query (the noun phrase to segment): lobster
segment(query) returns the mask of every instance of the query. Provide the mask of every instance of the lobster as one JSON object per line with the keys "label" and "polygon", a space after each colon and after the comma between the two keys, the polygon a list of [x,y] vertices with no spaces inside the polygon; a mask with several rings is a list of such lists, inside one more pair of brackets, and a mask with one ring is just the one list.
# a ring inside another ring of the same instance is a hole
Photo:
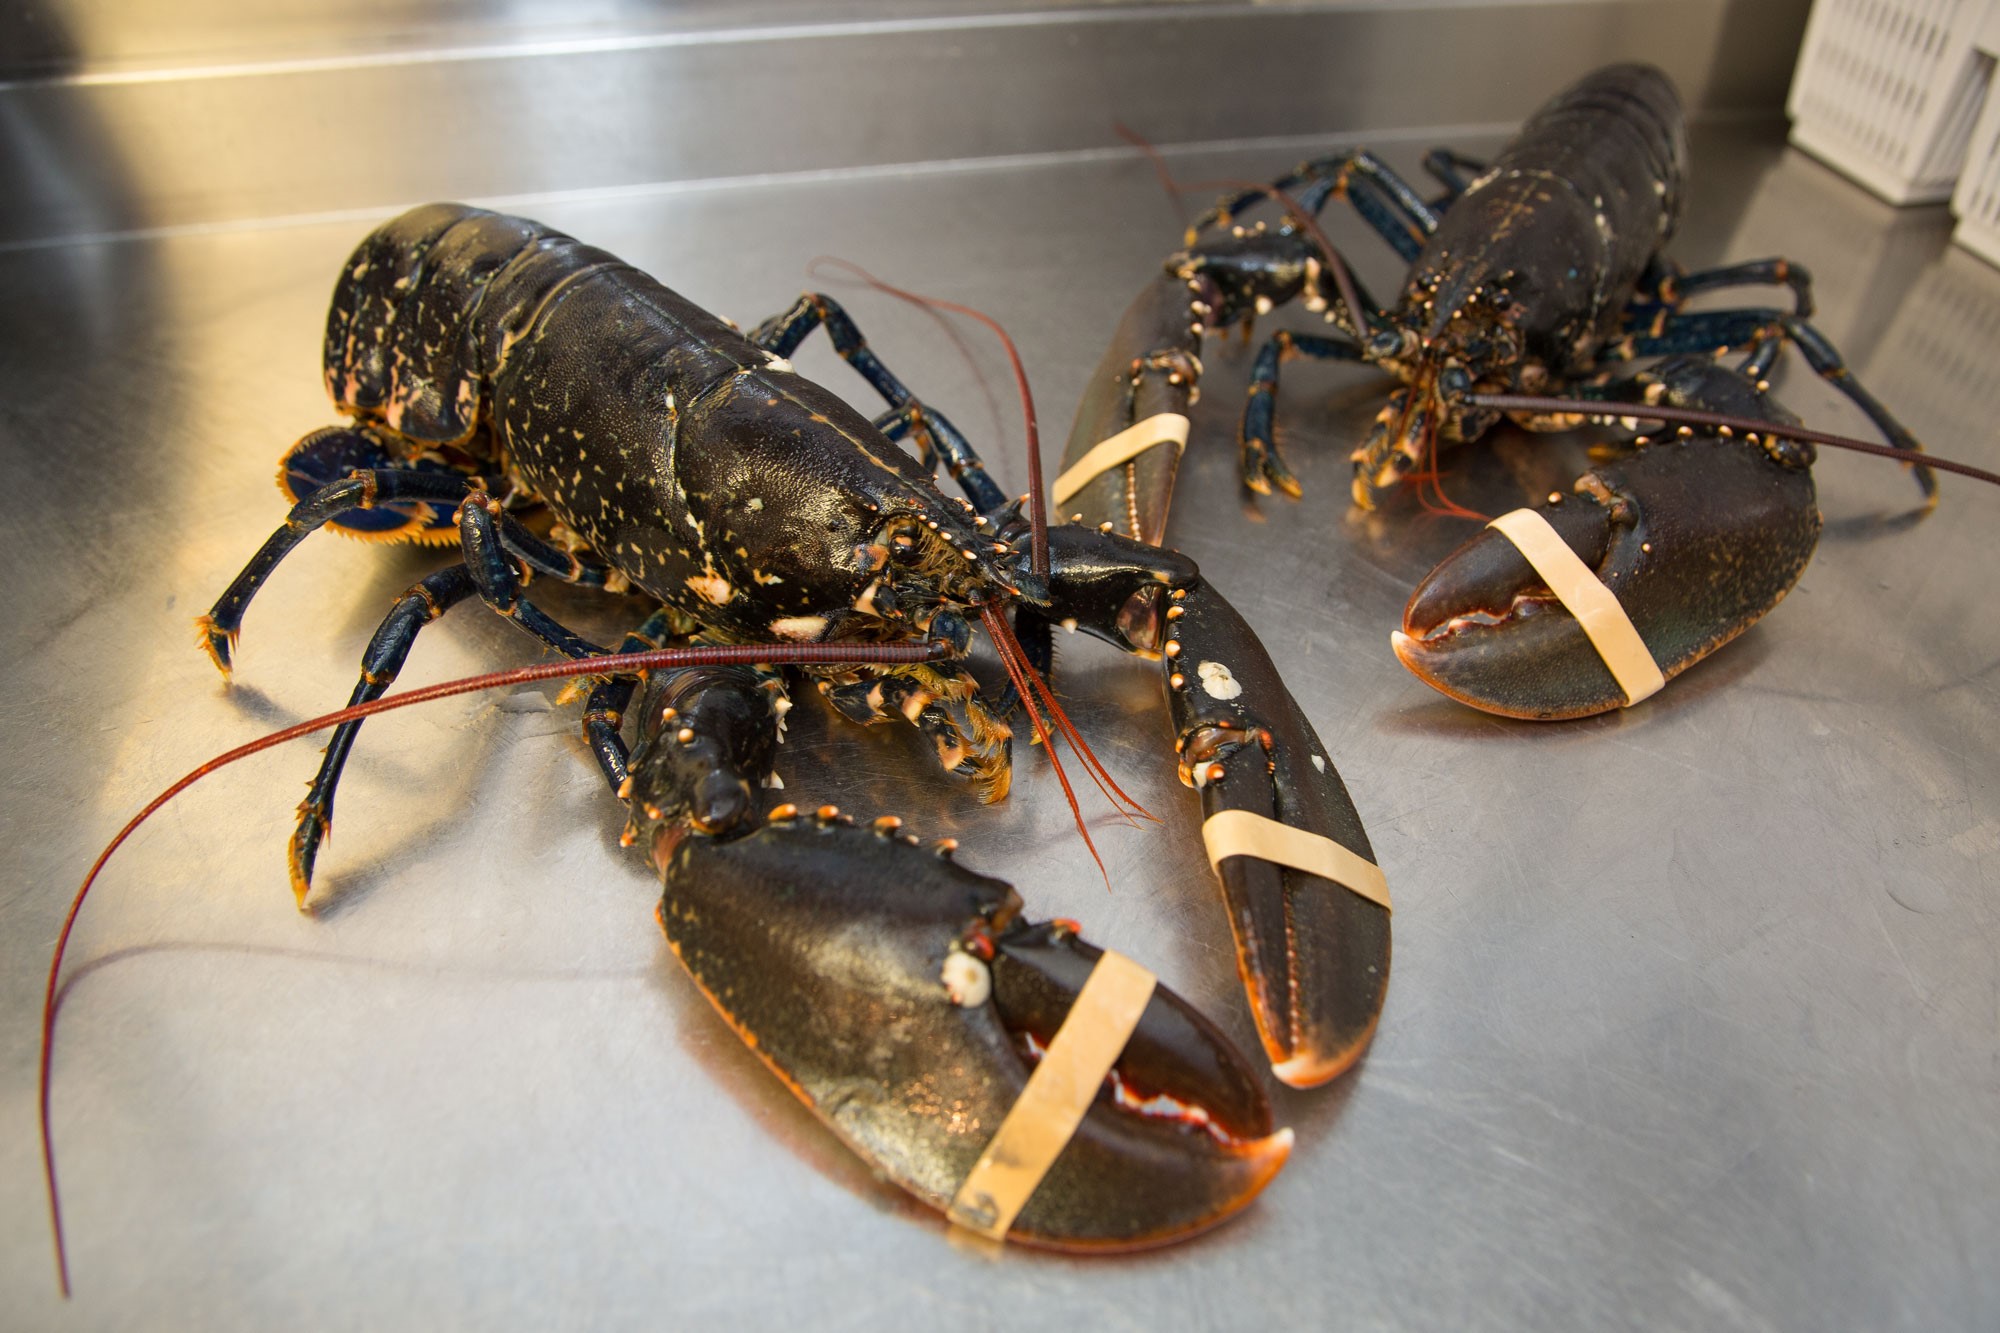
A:
{"label": "lobster", "polygon": [[[1688,169],[1684,117],[1671,81],[1650,65],[1616,65],[1593,72],[1540,108],[1489,166],[1440,148],[1424,160],[1446,191],[1432,202],[1366,149],[1306,163],[1273,184],[1232,194],[1189,229],[1186,244],[1128,310],[1081,403],[1056,488],[1057,502],[1141,539],[1159,542],[1191,405],[1200,391],[1202,337],[1295,300],[1322,316],[1334,336],[1279,331],[1256,355],[1241,430],[1241,478],[1251,492],[1301,492],[1274,439],[1279,365],[1298,355],[1376,365],[1402,380],[1354,452],[1353,502],[1367,509],[1397,481],[1433,479],[1439,450],[1481,438],[1506,414],[1529,430],[1569,429],[1596,415],[1644,416],[1643,408],[1729,414],[1718,448],[1659,448],[1623,467],[1615,484],[1596,471],[1578,478],[1553,530],[1589,572],[1598,611],[1579,615],[1499,532],[1483,534],[1441,562],[1412,595],[1392,643],[1407,668],[1451,697],[1495,714],[1542,719],[1581,717],[1633,704],[1740,633],[1781,601],[1809,560],[1820,528],[1809,473],[1810,453],[1772,443],[1797,421],[1762,396],[1777,350],[1789,344],[1866,415],[1905,459],[1921,453],[1916,439],[1849,372],[1835,347],[1811,325],[1811,274],[1780,258],[1685,273],[1663,253],[1681,212]],[[1396,306],[1378,307],[1313,221],[1332,199],[1343,197],[1410,267]],[[1749,283],[1788,287],[1792,306],[1690,311],[1683,304],[1697,293]],[[1684,363],[1641,377],[1616,372],[1632,359],[1747,351],[1741,372],[1701,373]],[[1268,196],[1284,204],[1283,221],[1242,226],[1237,217]],[[1609,615],[1624,646],[1612,651],[1585,628]],[[1910,463],[1929,503],[1937,485],[1924,461]],[[1576,400],[1506,406],[1568,387]],[[1769,448],[1764,467],[1729,463]]]}
{"label": "lobster", "polygon": [[[1073,922],[1029,923],[1011,886],[956,864],[952,840],[926,845],[888,814],[862,825],[833,808],[763,807],[794,682],[758,655],[822,647],[833,662],[800,668],[839,713],[866,724],[908,722],[989,801],[1005,795],[1012,758],[1004,707],[986,705],[964,660],[978,619],[1041,734],[1039,699],[1075,739],[1005,618],[1071,626],[1163,665],[1181,776],[1197,787],[1253,1013],[1275,1074],[1298,1087],[1325,1082],[1357,1060],[1376,1024],[1388,970],[1388,907],[1358,815],[1316,736],[1248,626],[1183,555],[1089,528],[1038,532],[991,479],[964,435],[890,373],[836,302],[812,293],[747,335],[614,257],[534,222],[444,203],[408,211],[364,239],[340,275],[327,321],[325,381],[347,423],[310,433],[285,456],[279,481],[294,502],[287,518],[199,622],[201,643],[227,675],[247,606],[281,560],[314,530],[457,547],[460,560],[420,580],[394,605],[366,649],[352,705],[378,707],[423,626],[474,595],[561,656],[584,662],[602,652],[527,596],[532,577],[642,596],[650,609],[625,648],[685,639],[712,658],[647,675],[631,746],[622,728],[640,681],[626,674],[591,680],[584,740],[628,811],[624,839],[647,853],[664,885],[659,918],[673,952],[726,1021],[808,1107],[882,1175],[965,1226],[1039,1246],[1104,1251],[1163,1243],[1212,1226],[1249,1203],[1283,1164],[1291,1145],[1251,1064],[1188,1002],[1080,938]],[[303,909],[360,717],[335,730],[289,846],[292,886]],[[890,405],[873,421],[793,370],[787,357],[822,324],[839,352]],[[1045,1110],[1030,1128],[1053,1137],[1032,1180],[1005,1137],[1047,1070],[1076,1082],[1067,1131]],[[1103,1047],[1098,1064],[1054,1068],[1075,1027]],[[867,664],[871,651],[919,644],[923,660]],[[948,499],[932,478],[942,462],[965,494]]]}

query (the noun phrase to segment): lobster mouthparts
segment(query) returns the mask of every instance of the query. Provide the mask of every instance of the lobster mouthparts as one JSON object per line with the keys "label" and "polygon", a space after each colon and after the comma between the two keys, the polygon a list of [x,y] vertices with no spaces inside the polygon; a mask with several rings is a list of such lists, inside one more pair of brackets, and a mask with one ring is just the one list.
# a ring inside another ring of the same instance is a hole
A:
{"label": "lobster mouthparts", "polygon": [[[954,864],[947,843],[921,850],[893,819],[858,828],[831,810],[803,817],[785,808],[748,837],[662,839],[655,845],[666,890],[660,916],[670,944],[708,998],[773,1071],[835,1132],[888,1178],[933,1208],[945,1210],[1015,1102],[1099,955],[1064,924],[1023,926],[1012,887]],[[1217,1030],[1177,996],[1160,986],[1076,1130],[1013,1223],[1008,1239],[1064,1250],[1119,1250],[1162,1244],[1210,1227],[1241,1209],[1270,1181],[1289,1155],[1291,1132],[1273,1129],[1272,1112],[1253,1071]]]}

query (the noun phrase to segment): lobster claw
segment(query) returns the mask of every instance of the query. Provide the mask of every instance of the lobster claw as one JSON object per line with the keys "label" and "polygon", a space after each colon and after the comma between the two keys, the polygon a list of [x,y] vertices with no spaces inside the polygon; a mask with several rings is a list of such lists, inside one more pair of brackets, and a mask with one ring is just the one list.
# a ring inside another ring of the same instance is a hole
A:
{"label": "lobster claw", "polygon": [[1166,650],[1170,704],[1178,734],[1181,777],[1201,791],[1209,853],[1221,884],[1238,956],[1238,967],[1273,1073],[1291,1086],[1310,1087],[1329,1081],[1356,1062],[1373,1034],[1386,994],[1392,943],[1387,891],[1358,814],[1332,762],[1255,635],[1234,608],[1204,584],[1176,592],[1168,610]]}
{"label": "lobster claw", "polygon": [[[1553,495],[1535,510],[1621,606],[1664,683],[1738,635],[1781,601],[1810,560],[1822,525],[1810,472],[1811,446],[1698,432],[1649,444],[1630,457],[1585,473],[1570,496]],[[1402,663],[1435,689],[1472,706],[1504,716],[1554,720],[1592,715],[1636,702],[1578,619],[1509,537],[1490,527],[1448,556],[1416,587],[1392,642]]]}
{"label": "lobster claw", "polygon": [[1049,530],[1052,600],[1043,613],[1132,651],[1159,655],[1164,668],[1181,778],[1202,793],[1205,842],[1221,885],[1237,951],[1238,968],[1274,1075],[1295,1087],[1317,1086],[1352,1066],[1373,1033],[1386,993],[1391,939],[1387,891],[1356,810],[1324,747],[1250,626],[1182,554],[1071,524]]}
{"label": "lobster claw", "polygon": [[1062,514],[1077,511],[1112,522],[1118,533],[1155,545],[1161,543],[1182,450],[1188,439],[1188,413],[1199,395],[1201,336],[1205,321],[1215,317],[1199,283],[1171,270],[1155,278],[1128,308],[1101,362],[1089,377],[1052,491],[1054,504]]}
{"label": "lobster claw", "polygon": [[[1065,925],[1023,925],[1011,886],[956,866],[945,849],[921,850],[889,820],[858,828],[829,809],[808,817],[782,806],[769,823],[744,837],[675,836],[662,826],[654,843],[666,891],[660,917],[676,955],[731,1026],[816,1115],[884,1175],[931,1207],[945,1211],[1018,1098],[1098,956]],[[1252,1072],[1223,1036],[1181,999],[1159,986],[1083,1119],[1014,1221],[1008,1238],[1050,1248],[1114,1250],[1159,1245],[1217,1224],[1247,1204],[1281,1167],[1290,1150],[1290,1130],[1273,1131],[1271,1110]]]}

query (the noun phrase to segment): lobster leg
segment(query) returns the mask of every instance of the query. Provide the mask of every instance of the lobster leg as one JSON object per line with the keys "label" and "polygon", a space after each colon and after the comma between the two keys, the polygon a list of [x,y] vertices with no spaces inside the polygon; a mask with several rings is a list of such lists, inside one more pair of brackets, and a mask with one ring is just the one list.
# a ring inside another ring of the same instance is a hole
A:
{"label": "lobster leg", "polygon": [[[1614,599],[1664,682],[1745,630],[1784,597],[1809,561],[1821,527],[1810,471],[1812,447],[1774,439],[1693,432],[1671,435],[1583,475],[1570,495],[1558,495],[1533,510]],[[1403,663],[1427,683],[1464,703],[1507,716],[1557,720],[1608,711],[1635,701],[1612,661],[1550,581],[1510,538],[1490,527],[1449,556],[1415,589],[1393,643]],[[1758,381],[1701,357],[1684,357],[1593,391],[1606,400],[1661,402],[1789,423],[1797,420],[1763,394]]]}
{"label": "lobster leg", "polygon": [[1660,299],[1678,304],[1701,292],[1736,286],[1788,286],[1794,294],[1793,315],[1802,319],[1810,317],[1814,311],[1811,273],[1803,266],[1778,257],[1744,261],[1690,273],[1670,272],[1659,292]]}
{"label": "lobster leg", "polygon": [[[657,675],[648,685],[635,755],[629,836],[651,851],[664,883],[660,919],[674,953],[732,1028],[828,1127],[891,1181],[933,1208],[947,1210],[1020,1095],[1098,958],[1068,924],[1024,925],[1011,887],[955,865],[948,842],[925,848],[891,816],[859,828],[829,807],[809,817],[786,805],[759,821],[754,794],[773,754],[776,721],[764,690],[736,669],[702,669]],[[1157,987],[1080,1122],[1014,1220],[1008,1238],[1063,1249],[1122,1249],[1166,1242],[1216,1224],[1249,1202],[1284,1162],[1292,1136],[1277,1130],[1254,1074],[1221,1034],[1165,987]]]}
{"label": "lobster leg", "polygon": [[[1775,337],[1798,349],[1811,368],[1863,412],[1892,446],[1918,456],[1923,448],[1910,431],[1852,374],[1838,350],[1811,323],[1778,310],[1765,308],[1683,314],[1669,320],[1659,335],[1624,339],[1608,348],[1607,361],[1711,351],[1716,348],[1753,348]],[[1914,457],[1909,464],[1928,503],[1935,504],[1938,492],[1934,472]]]}
{"label": "lobster leg", "polygon": [[313,531],[345,514],[389,505],[444,504],[455,508],[467,491],[467,479],[457,474],[446,475],[392,468],[360,469],[339,480],[321,486],[295,504],[284,521],[225,590],[208,613],[197,619],[202,645],[225,675],[230,669],[232,652],[249,602],[282,559]]}
{"label": "lobster leg", "polygon": [[[1059,509],[1074,507],[1090,522],[1111,521],[1115,530],[1156,544],[1161,540],[1190,405],[1197,395],[1202,337],[1207,330],[1244,322],[1298,297],[1351,341],[1281,334],[1260,353],[1243,439],[1243,474],[1248,487],[1267,494],[1272,485],[1297,496],[1299,485],[1275,449],[1271,407],[1280,356],[1294,350],[1331,358],[1373,362],[1383,356],[1365,334],[1388,316],[1350,274],[1357,310],[1348,310],[1324,264],[1324,245],[1288,216],[1280,226],[1203,233],[1203,228],[1222,226],[1270,192],[1250,191],[1225,201],[1190,232],[1189,249],[1168,259],[1165,273],[1135,299],[1084,392],[1053,495]],[[1289,205],[1310,218],[1336,196],[1343,197],[1404,258],[1413,258],[1437,223],[1437,216],[1410,185],[1370,153],[1360,152],[1304,165],[1271,187],[1307,186]]]}
{"label": "lobster leg", "polygon": [[[498,612],[561,654],[575,659],[604,651],[570,631],[519,595],[519,577],[509,557],[520,547],[532,548],[540,565],[554,571],[590,569],[566,554],[539,542],[500,513],[497,502],[482,496],[482,503],[463,503],[458,514],[465,561],[425,578],[403,595],[377,630],[363,656],[361,676],[349,701],[350,706],[380,697],[396,679],[420,629],[476,590]],[[336,789],[362,722],[356,720],[339,725],[330,739],[320,767],[299,810],[288,850],[288,867],[292,888],[301,906],[309,892],[318,850],[330,830]]]}
{"label": "lobster leg", "polygon": [[[415,584],[398,601],[376,631],[363,655],[360,678],[348,702],[350,706],[381,697],[394,684],[420,630],[475,591],[484,592],[483,583],[496,577],[491,570],[483,576],[466,562],[436,572]],[[288,870],[295,897],[302,906],[310,890],[317,852],[330,831],[337,786],[363,721],[359,719],[340,724],[332,733],[318,771],[298,809],[296,826],[288,847]],[[603,652],[515,595],[511,617],[549,646],[571,659]],[[617,739],[617,720],[609,723],[609,737],[592,730],[593,714],[586,713],[586,736],[609,775],[607,756],[614,754],[622,769],[623,743]],[[490,516],[468,505],[465,512],[476,513],[487,523],[484,540],[491,540]],[[653,629],[668,613],[662,611],[646,622],[644,629]],[[628,636],[627,650],[653,645],[649,638],[636,643]]]}
{"label": "lobster leg", "polygon": [[[464,564],[457,564],[427,576],[404,593],[375,632],[363,654],[360,678],[348,700],[350,706],[380,698],[393,684],[406,661],[419,630],[475,591],[472,576]],[[337,785],[363,721],[358,718],[341,724],[333,730],[306,798],[300,804],[287,855],[290,883],[301,906],[309,892],[317,851],[330,831]]]}
{"label": "lobster leg", "polygon": [[[281,461],[278,481],[281,491],[295,504],[327,484],[343,480],[355,472],[383,469],[417,473],[449,480],[466,478],[465,470],[421,453],[411,456],[407,447],[399,448],[395,437],[369,426],[345,424],[325,427],[307,434],[289,449]],[[449,505],[392,501],[335,514],[330,521],[340,532],[363,540],[391,542],[448,543],[456,538]]]}
{"label": "lobster leg", "polygon": [[[613,792],[622,798],[626,793],[625,785],[629,775],[629,752],[622,735],[624,713],[641,679],[636,676],[612,676],[596,679],[586,702],[583,724],[585,742],[603,772]],[[675,623],[675,613],[663,607],[652,613],[637,629],[629,632],[616,651],[622,655],[661,647]]]}
{"label": "lobster leg", "polygon": [[[1437,228],[1437,217],[1431,206],[1392,167],[1365,149],[1305,163],[1271,184],[1270,190],[1282,192],[1304,183],[1315,188],[1299,199],[1300,206],[1316,214],[1333,198],[1344,198],[1371,228],[1407,262],[1415,259],[1424,239]],[[1267,190],[1245,191],[1198,220],[1194,229],[1231,222],[1238,213],[1269,197]]]}
{"label": "lobster leg", "polygon": [[1051,615],[1132,651],[1159,653],[1164,667],[1182,779],[1202,792],[1206,840],[1223,889],[1243,980],[1268,1058],[1279,1079],[1299,1087],[1322,1084],[1353,1064],[1371,1036],[1387,989],[1390,941],[1388,900],[1362,825],[1335,768],[1253,631],[1184,556],[1069,525],[1051,530]]}
{"label": "lobster leg", "polygon": [[[524,533],[509,541],[502,536],[505,518],[497,501],[485,495],[470,497],[459,509],[459,526],[465,563],[479,592],[490,607],[562,655],[572,658],[600,655],[607,651],[574,634],[521,595],[523,579],[511,557],[517,555]],[[552,557],[559,554],[552,548],[544,548]]]}
{"label": "lobster leg", "polygon": [[[225,675],[230,669],[232,653],[249,603],[285,556],[310,534],[330,522],[350,533],[357,531],[347,525],[355,516],[394,506],[427,510],[434,506],[447,506],[446,514],[456,510],[477,480],[455,472],[388,467],[358,470],[319,487],[294,505],[282,527],[272,534],[205,615],[197,618],[202,645]],[[604,586],[608,571],[538,540],[508,514],[496,513],[495,544],[526,562],[532,570],[583,586]]]}
{"label": "lobster leg", "polygon": [[1301,496],[1301,488],[1279,453],[1275,437],[1275,405],[1280,363],[1291,356],[1300,354],[1323,360],[1366,361],[1366,354],[1349,342],[1312,335],[1281,331],[1264,344],[1255,362],[1241,429],[1242,478],[1245,486],[1261,494],[1269,494],[1273,484],[1292,497]]}
{"label": "lobster leg", "polygon": [[1473,178],[1483,174],[1490,166],[1486,161],[1473,158],[1448,148],[1438,147],[1428,151],[1423,160],[1424,170],[1445,187],[1445,193],[1429,205],[1434,213],[1443,211],[1470,187]]}
{"label": "lobster leg", "polygon": [[953,477],[982,512],[998,509],[1006,500],[1003,492],[987,473],[967,439],[946,417],[921,403],[870,349],[858,328],[837,301],[820,293],[804,293],[787,311],[762,323],[750,337],[756,345],[780,357],[789,357],[815,328],[824,326],[836,351],[893,406],[901,410],[935,441]]}
{"label": "lobster leg", "polygon": [[1217,238],[1167,261],[1166,271],[1144,289],[1125,313],[1107,351],[1087,383],[1051,496],[1059,511],[1080,513],[1086,523],[1113,522],[1115,531],[1155,545],[1161,542],[1181,449],[1186,444],[1189,409],[1198,397],[1202,337],[1208,330],[1254,319],[1256,314],[1305,294],[1310,307],[1335,318],[1323,292],[1316,247],[1295,232],[1283,230]]}

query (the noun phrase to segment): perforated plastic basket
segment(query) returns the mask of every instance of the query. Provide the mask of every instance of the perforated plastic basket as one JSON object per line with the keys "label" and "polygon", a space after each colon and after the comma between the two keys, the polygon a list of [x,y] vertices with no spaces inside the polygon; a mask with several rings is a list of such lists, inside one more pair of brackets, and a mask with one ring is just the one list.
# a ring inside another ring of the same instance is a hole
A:
{"label": "perforated plastic basket", "polygon": [[1993,0],[1817,0],[1807,27],[1788,102],[1792,122],[1791,141],[1894,204],[1936,203],[1950,197],[1993,72],[1994,60],[1976,49],[1974,40],[1994,6]]}
{"label": "perforated plastic basket", "polygon": [[[1952,198],[1952,209],[1959,219],[1954,234],[1954,241],[1991,263],[2000,266],[2000,87],[1989,81],[1985,102],[1972,131],[1963,170]],[[1996,53],[2000,53],[2000,4],[1990,5],[1974,42],[1990,73]]]}

